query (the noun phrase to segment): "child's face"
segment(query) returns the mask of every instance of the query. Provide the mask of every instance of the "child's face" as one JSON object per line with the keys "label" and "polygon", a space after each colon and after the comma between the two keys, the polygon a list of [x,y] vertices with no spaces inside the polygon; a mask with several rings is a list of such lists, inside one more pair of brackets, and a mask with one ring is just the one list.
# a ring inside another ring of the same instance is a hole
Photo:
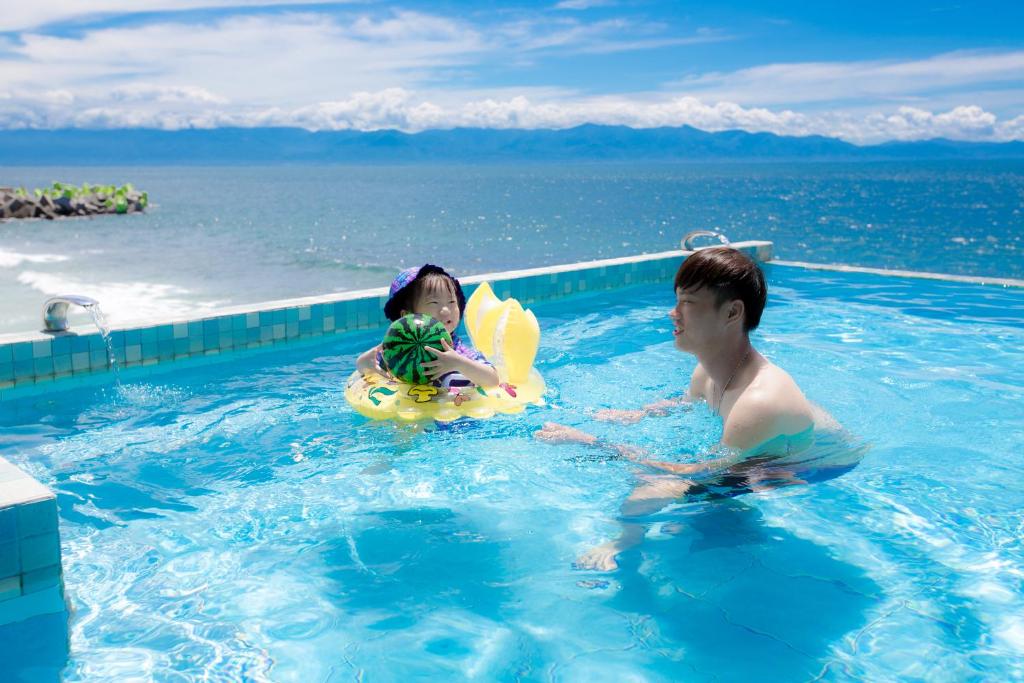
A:
{"label": "child's face", "polygon": [[454,332],[460,321],[460,311],[454,290],[449,284],[443,282],[431,282],[424,286],[412,303],[413,308],[412,313],[423,315],[428,315],[442,322],[449,333]]}

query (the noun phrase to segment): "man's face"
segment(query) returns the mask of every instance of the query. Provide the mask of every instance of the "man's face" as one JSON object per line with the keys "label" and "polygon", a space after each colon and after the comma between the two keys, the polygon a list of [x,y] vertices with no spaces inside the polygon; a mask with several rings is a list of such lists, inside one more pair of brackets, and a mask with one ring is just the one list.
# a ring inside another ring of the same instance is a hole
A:
{"label": "man's face", "polygon": [[725,302],[719,307],[714,292],[709,288],[703,287],[699,289],[676,289],[676,305],[669,311],[669,316],[673,323],[673,332],[676,348],[693,353],[709,348],[716,344],[724,330],[728,315],[729,302]]}
{"label": "man's face", "polygon": [[449,334],[453,333],[459,324],[461,315],[455,293],[449,288],[442,285],[423,287],[413,303],[413,313],[430,316],[442,322]]}

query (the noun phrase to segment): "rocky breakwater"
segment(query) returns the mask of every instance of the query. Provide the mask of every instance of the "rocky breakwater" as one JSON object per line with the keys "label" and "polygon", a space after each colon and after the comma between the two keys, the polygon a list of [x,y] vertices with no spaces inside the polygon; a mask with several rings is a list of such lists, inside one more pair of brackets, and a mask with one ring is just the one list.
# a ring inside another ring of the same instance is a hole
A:
{"label": "rocky breakwater", "polygon": [[23,188],[12,188],[0,187],[0,220],[26,218],[37,218],[52,219],[63,217],[109,214],[124,214],[144,211],[148,204],[148,193],[137,191],[130,183],[122,186],[85,184],[80,187],[55,182],[52,187],[29,192]]}

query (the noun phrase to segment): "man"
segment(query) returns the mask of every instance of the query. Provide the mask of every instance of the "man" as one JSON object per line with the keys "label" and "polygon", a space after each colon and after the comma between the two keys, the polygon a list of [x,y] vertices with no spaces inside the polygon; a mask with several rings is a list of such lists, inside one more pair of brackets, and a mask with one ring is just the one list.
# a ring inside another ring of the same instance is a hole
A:
{"label": "man", "polygon": [[[813,441],[815,423],[831,419],[806,399],[792,378],[752,348],[748,334],[758,326],[768,296],[764,276],[757,264],[742,252],[725,246],[697,251],[683,262],[675,278],[676,305],[670,311],[676,348],[695,355],[698,361],[683,400],[657,402],[636,411],[601,411],[596,417],[633,423],[647,416],[662,414],[679,403],[703,400],[723,421],[723,457],[697,464],[670,463],[649,459],[638,449],[629,446],[608,444],[583,431],[551,422],[534,436],[553,442],[574,442],[609,449],[644,466],[667,474],[640,477],[645,482],[633,491],[621,509],[625,517],[648,514],[685,495],[709,491],[727,496],[767,487],[769,481],[796,481],[790,471],[764,466],[779,458],[808,448]],[[616,554],[642,540],[643,530],[639,524],[626,524],[621,537],[592,550],[578,560],[577,567],[614,571]],[[700,477],[700,483],[684,477]]]}

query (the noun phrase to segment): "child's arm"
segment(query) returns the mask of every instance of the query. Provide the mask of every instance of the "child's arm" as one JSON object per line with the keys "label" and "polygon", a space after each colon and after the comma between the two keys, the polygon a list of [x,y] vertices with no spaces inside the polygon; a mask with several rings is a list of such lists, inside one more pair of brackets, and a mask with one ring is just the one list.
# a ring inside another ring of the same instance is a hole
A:
{"label": "child's arm", "polygon": [[364,375],[370,372],[375,372],[379,374],[386,375],[386,371],[379,366],[377,362],[377,355],[381,348],[380,345],[377,345],[359,355],[356,362],[357,370]]}
{"label": "child's arm", "polygon": [[499,376],[497,370],[493,367],[484,363],[460,356],[462,367],[456,370],[472,382],[478,386],[485,387],[490,387],[497,386],[499,382]]}
{"label": "child's arm", "polygon": [[435,360],[423,363],[422,367],[430,379],[434,380],[450,372],[458,372],[478,386],[485,387],[496,386],[499,382],[499,377],[496,369],[489,365],[466,357],[460,354],[446,341],[442,340],[443,349],[439,351],[429,346],[425,348],[435,356]]}

